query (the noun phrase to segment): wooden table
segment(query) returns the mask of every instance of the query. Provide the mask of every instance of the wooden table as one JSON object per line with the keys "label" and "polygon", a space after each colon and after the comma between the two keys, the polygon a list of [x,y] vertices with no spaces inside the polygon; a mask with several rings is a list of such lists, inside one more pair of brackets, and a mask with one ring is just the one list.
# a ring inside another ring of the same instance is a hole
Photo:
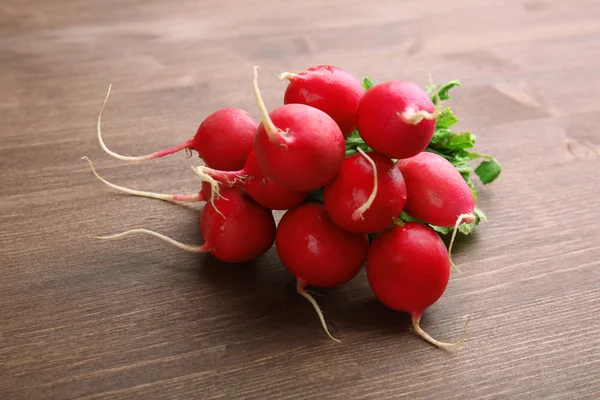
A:
{"label": "wooden table", "polygon": [[[591,399],[600,397],[600,191],[599,173],[600,119],[600,3],[596,1],[392,1],[233,1],[110,0],[101,2],[4,0],[0,5],[0,250],[0,399],[235,398],[270,398]],[[262,65],[261,86],[269,109],[280,105],[285,85],[274,75],[284,70],[300,70],[317,63],[337,64],[360,77],[371,75],[376,82],[400,77],[426,85],[428,72],[439,82],[457,78],[463,82],[450,101],[464,128],[477,133],[477,150],[495,155],[505,167],[500,180],[480,189],[479,203],[491,221],[460,242],[455,258],[464,273],[452,275],[446,294],[424,315],[422,326],[442,341],[458,338],[466,314],[473,316],[467,340],[457,351],[441,351],[414,336],[408,316],[385,309],[372,295],[363,273],[342,288],[321,291],[318,300],[343,343],[327,340],[310,305],[295,293],[292,276],[279,264],[274,248],[254,263],[233,266],[181,251],[147,236],[115,242],[101,242],[90,237],[138,227],[151,228],[185,242],[202,243],[198,230],[199,208],[117,194],[96,180],[81,157],[87,154],[106,178],[124,186],[165,192],[198,190],[199,180],[189,168],[200,160],[179,155],[148,163],[125,163],[103,154],[95,135],[96,116],[110,82],[114,90],[104,115],[105,138],[110,147],[122,153],[141,154],[167,147],[192,136],[203,117],[223,106],[243,107],[259,118],[251,92],[251,66]]]}

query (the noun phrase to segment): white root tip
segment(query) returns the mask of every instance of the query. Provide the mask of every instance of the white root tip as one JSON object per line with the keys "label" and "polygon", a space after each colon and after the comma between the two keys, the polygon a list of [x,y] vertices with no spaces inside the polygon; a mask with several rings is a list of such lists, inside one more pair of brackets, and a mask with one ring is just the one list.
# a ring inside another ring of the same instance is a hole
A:
{"label": "white root tip", "polygon": [[452,343],[442,342],[437,340],[433,338],[422,329],[419,324],[420,324],[421,314],[412,314],[412,321],[415,332],[425,340],[434,345],[440,348],[448,348],[459,347],[463,343],[466,338],[467,331],[468,325],[470,321],[470,316],[465,316],[466,320],[463,333],[460,339],[456,342]]}
{"label": "white root tip", "polygon": [[299,76],[298,74],[290,72],[284,72],[278,75],[279,79],[283,81],[284,80],[290,80]]}
{"label": "white root tip", "polygon": [[142,156],[138,157],[126,156],[114,152],[107,147],[104,142],[102,137],[101,126],[101,120],[103,111],[107,103],[108,99],[110,95],[112,85],[110,84],[105,98],[99,113],[97,121],[97,134],[99,143],[101,147],[105,152],[111,156],[120,160],[127,161],[141,161],[150,160],[149,156]]}
{"label": "white root tip", "polygon": [[457,219],[453,229],[453,231],[450,242],[448,248],[448,255],[451,266],[453,267],[460,273],[461,271],[456,265],[453,261],[451,255],[453,246],[458,228],[461,223],[466,222],[474,222],[475,218],[474,214],[470,213],[466,214],[460,214]]}
{"label": "white root tip", "polygon": [[[417,111],[409,110],[398,114],[402,119],[405,123],[410,124],[416,125],[425,119],[426,120],[435,120],[439,115],[442,111],[442,104],[439,95],[438,91],[434,89],[435,93],[436,101],[434,105],[434,112],[432,113],[422,110]],[[431,74],[428,74],[428,77],[430,85],[435,87],[433,81]]]}
{"label": "white root tip", "polygon": [[95,169],[93,165],[91,160],[86,156],[82,157],[82,159],[88,162],[91,170],[95,176],[95,177],[108,186],[118,191],[132,195],[168,201],[173,201],[177,200],[190,202],[201,201],[199,193],[193,194],[175,195],[169,194],[165,194],[143,191],[128,188],[114,184],[106,180],[99,175]]}
{"label": "white root tip", "polygon": [[372,205],[377,195],[378,189],[378,177],[376,165],[372,158],[365,153],[361,148],[357,148],[361,155],[366,158],[371,165],[373,170],[374,180],[374,184],[373,189],[371,193],[366,202],[353,213],[352,218],[355,222],[360,219],[364,219],[363,215]]}
{"label": "white root tip", "polygon": [[150,235],[156,237],[177,247],[186,251],[194,253],[204,253],[209,251],[205,245],[197,246],[199,245],[190,245],[179,242],[162,234],[149,230],[141,228],[137,228],[116,234],[107,236],[100,236],[96,237],[97,239],[108,240],[120,239],[120,238],[134,234],[141,233]]}
{"label": "white root tip", "polygon": [[340,340],[333,337],[329,331],[325,320],[323,314],[318,305],[318,304],[311,294],[308,293],[305,289],[306,284],[299,279],[297,282],[297,292],[305,298],[311,303],[315,310],[319,318],[323,328],[327,335],[334,341],[340,343]]}
{"label": "white root tip", "polygon": [[220,193],[220,182],[213,178],[207,171],[214,171],[206,166],[201,166],[197,167],[191,166],[192,170],[200,177],[203,182],[209,183],[211,187],[211,191],[209,199],[209,202],[217,213],[226,219],[225,215],[216,207],[215,203],[215,199],[220,198],[226,200]]}

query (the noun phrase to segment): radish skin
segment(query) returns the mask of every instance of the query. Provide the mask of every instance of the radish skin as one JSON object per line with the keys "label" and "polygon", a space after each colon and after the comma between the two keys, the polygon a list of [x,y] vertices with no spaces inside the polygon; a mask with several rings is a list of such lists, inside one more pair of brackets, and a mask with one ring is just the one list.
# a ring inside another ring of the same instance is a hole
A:
{"label": "radish skin", "polygon": [[280,74],[280,79],[289,81],[284,97],[284,104],[298,103],[307,105],[321,110],[330,116],[338,125],[345,138],[355,130],[357,108],[360,100],[365,91],[361,83],[347,71],[332,65],[317,65],[297,74],[288,72]]}
{"label": "radish skin", "polygon": [[421,221],[434,225],[445,227],[453,227],[460,218],[462,223],[475,221],[474,209],[475,201],[471,189],[454,166],[448,161],[439,155],[428,152],[423,152],[413,157],[398,161],[397,166],[404,176],[408,195],[404,211],[409,215]]}

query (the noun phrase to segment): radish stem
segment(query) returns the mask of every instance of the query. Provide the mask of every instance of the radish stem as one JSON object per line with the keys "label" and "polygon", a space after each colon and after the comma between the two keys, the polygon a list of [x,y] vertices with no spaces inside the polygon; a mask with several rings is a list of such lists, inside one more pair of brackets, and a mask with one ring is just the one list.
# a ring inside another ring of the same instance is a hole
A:
{"label": "radish stem", "polygon": [[422,313],[418,313],[413,313],[411,314],[413,326],[417,334],[430,343],[440,348],[445,348],[458,347],[463,343],[466,338],[467,328],[470,321],[470,316],[467,316],[463,333],[461,337],[457,342],[453,343],[442,342],[434,339],[428,334],[419,326]]}
{"label": "radish stem", "polygon": [[333,340],[339,343],[340,341],[332,336],[328,329],[328,328],[323,315],[315,299],[305,290],[306,284],[301,280],[297,280],[297,292],[309,301],[312,305],[317,313],[323,328],[329,337]]}
{"label": "radish stem", "polygon": [[114,189],[132,195],[151,198],[168,201],[197,202],[203,201],[205,200],[201,193],[177,194],[165,194],[143,191],[123,187],[109,182],[100,176],[95,169],[90,159],[86,156],[81,158],[87,161],[94,175],[102,182]]}

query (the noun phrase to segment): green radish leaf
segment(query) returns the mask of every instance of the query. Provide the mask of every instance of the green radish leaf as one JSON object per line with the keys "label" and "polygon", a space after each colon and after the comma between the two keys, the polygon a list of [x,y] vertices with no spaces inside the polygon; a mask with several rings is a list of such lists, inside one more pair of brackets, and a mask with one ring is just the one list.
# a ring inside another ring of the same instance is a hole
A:
{"label": "green radish leaf", "polygon": [[440,100],[444,101],[450,98],[448,93],[452,88],[460,86],[460,82],[458,80],[454,80],[449,82],[444,85],[438,84],[431,86],[431,85],[426,87],[426,91],[431,98],[432,101],[435,105],[436,101],[435,91],[437,89]]}
{"label": "green radish leaf", "polygon": [[372,81],[371,77],[365,77],[363,81],[363,87],[365,90],[369,90],[370,88],[374,86],[374,84]]}
{"label": "green radish leaf", "polygon": [[459,150],[471,148],[475,145],[475,141],[476,139],[475,135],[470,132],[464,132],[457,134],[449,135],[446,140],[444,144],[445,149],[454,150]]}
{"label": "green radish leaf", "polygon": [[442,110],[442,112],[437,116],[436,121],[436,130],[442,128],[448,128],[458,122],[458,117],[455,116],[450,108],[446,108]]}
{"label": "green radish leaf", "polygon": [[423,222],[415,218],[414,218],[402,211],[400,217],[400,219],[406,222],[412,222],[423,223]]}
{"label": "green radish leaf", "polygon": [[452,232],[452,228],[436,226],[434,225],[429,225],[433,230],[441,234],[442,235],[446,235]]}
{"label": "green radish leaf", "polygon": [[488,184],[492,182],[500,175],[501,171],[501,167],[499,163],[494,159],[486,161],[483,161],[474,171],[479,177],[483,184]]}
{"label": "green radish leaf", "polygon": [[431,144],[435,144],[442,143],[451,135],[454,133],[449,129],[445,128],[441,127],[443,128],[436,128],[436,129],[433,136],[431,140]]}

